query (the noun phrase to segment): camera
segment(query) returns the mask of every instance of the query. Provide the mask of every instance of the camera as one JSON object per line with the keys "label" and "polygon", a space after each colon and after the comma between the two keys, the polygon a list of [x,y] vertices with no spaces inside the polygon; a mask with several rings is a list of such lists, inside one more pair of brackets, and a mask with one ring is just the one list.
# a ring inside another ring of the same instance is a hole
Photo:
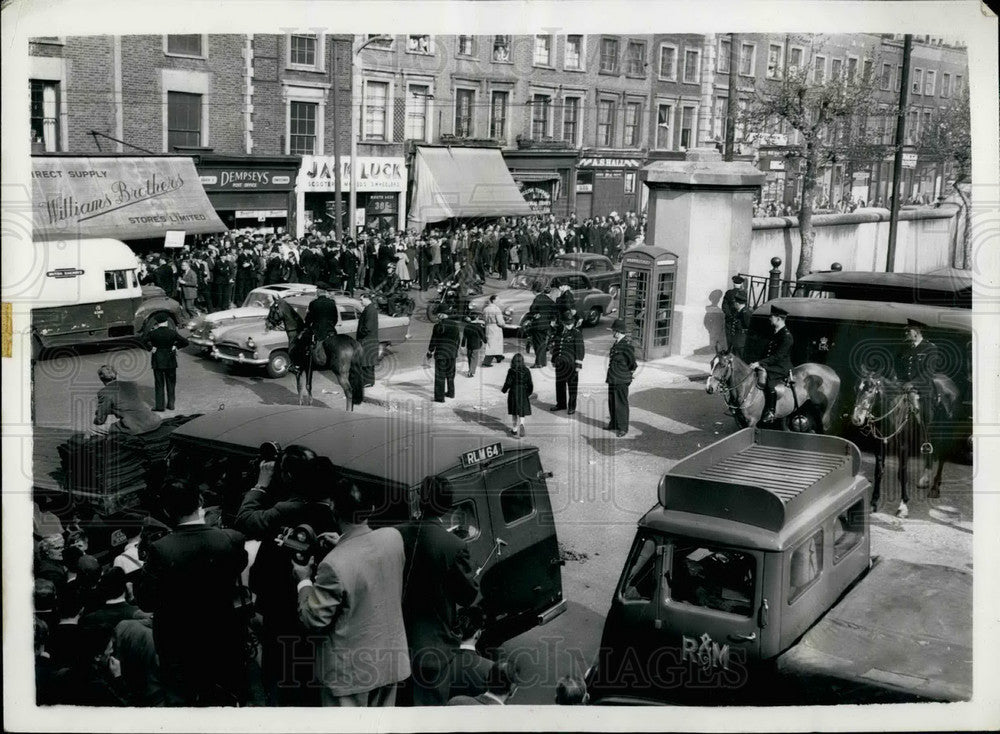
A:
{"label": "camera", "polygon": [[269,462],[279,460],[283,453],[282,447],[277,442],[263,442],[259,448],[259,453],[261,461]]}
{"label": "camera", "polygon": [[301,524],[293,528],[285,526],[275,539],[276,544],[290,552],[294,561],[301,565],[308,565],[313,558],[322,558],[335,546],[336,541],[331,539],[330,535],[317,535],[311,526],[307,524]]}

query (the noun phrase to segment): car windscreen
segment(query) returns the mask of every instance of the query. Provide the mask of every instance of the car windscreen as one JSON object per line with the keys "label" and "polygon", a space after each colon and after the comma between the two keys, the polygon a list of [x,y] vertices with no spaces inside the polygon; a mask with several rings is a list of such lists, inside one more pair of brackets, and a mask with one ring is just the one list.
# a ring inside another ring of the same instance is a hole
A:
{"label": "car windscreen", "polygon": [[243,304],[244,307],[250,307],[269,308],[274,301],[274,297],[270,294],[258,292],[251,292],[246,298]]}
{"label": "car windscreen", "polygon": [[669,579],[670,601],[749,617],[754,609],[754,593],[757,570],[755,557],[748,552],[691,539],[675,538],[671,542],[671,565]]}
{"label": "car windscreen", "polygon": [[534,276],[528,275],[517,275],[511,279],[508,287],[512,289],[531,290],[533,283],[538,279]]}

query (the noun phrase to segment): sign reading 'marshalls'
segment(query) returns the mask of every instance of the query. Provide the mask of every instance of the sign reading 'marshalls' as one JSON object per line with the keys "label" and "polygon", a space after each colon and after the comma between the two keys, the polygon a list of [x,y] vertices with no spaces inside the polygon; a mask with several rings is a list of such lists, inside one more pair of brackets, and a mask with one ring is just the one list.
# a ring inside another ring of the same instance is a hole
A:
{"label": "sign reading 'marshalls'", "polygon": [[[394,191],[401,192],[406,190],[406,172],[405,159],[401,157],[358,157],[356,177],[357,191]],[[335,156],[320,156],[304,155],[297,179],[297,189],[304,191],[315,191],[332,192],[336,190],[335,167]],[[349,156],[341,156],[340,166],[341,190],[347,193],[351,188],[351,162]]]}
{"label": "sign reading 'marshalls'", "polygon": [[207,198],[191,159],[182,157],[44,157],[32,158],[33,236],[37,240],[58,237],[90,238],[111,237],[122,240],[163,237],[168,230],[183,230],[194,234],[226,231]]}

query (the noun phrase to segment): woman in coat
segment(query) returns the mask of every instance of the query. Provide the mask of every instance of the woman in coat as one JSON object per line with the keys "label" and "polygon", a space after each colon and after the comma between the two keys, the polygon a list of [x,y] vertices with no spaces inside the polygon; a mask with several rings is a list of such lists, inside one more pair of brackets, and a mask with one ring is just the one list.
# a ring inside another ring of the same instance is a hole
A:
{"label": "woman in coat", "polygon": [[502,392],[507,394],[507,408],[512,420],[511,436],[523,437],[525,435],[524,416],[531,415],[530,396],[533,392],[533,381],[530,371],[525,364],[523,356],[520,352],[514,355],[503,386]]}
{"label": "woman in coat", "polygon": [[396,259],[396,273],[404,288],[409,289],[410,285],[411,277],[409,266],[410,259],[406,251],[405,245],[400,244],[397,248],[395,257]]}
{"label": "woman in coat", "polygon": [[489,296],[489,301],[483,311],[483,319],[485,323],[486,339],[485,356],[482,367],[491,367],[495,359],[498,363],[503,360],[503,327],[504,321],[502,311],[496,303],[496,294]]}

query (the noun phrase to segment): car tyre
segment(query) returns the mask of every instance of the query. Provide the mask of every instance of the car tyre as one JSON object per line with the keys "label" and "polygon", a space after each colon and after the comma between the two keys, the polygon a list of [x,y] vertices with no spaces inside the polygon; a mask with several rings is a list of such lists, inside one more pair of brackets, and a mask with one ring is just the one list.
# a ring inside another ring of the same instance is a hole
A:
{"label": "car tyre", "polygon": [[288,374],[291,366],[291,362],[288,352],[284,350],[276,350],[270,354],[266,369],[267,375],[272,378],[281,378]]}
{"label": "car tyre", "polygon": [[602,317],[602,311],[600,307],[594,306],[589,310],[585,321],[586,325],[591,327],[596,326],[599,324]]}

